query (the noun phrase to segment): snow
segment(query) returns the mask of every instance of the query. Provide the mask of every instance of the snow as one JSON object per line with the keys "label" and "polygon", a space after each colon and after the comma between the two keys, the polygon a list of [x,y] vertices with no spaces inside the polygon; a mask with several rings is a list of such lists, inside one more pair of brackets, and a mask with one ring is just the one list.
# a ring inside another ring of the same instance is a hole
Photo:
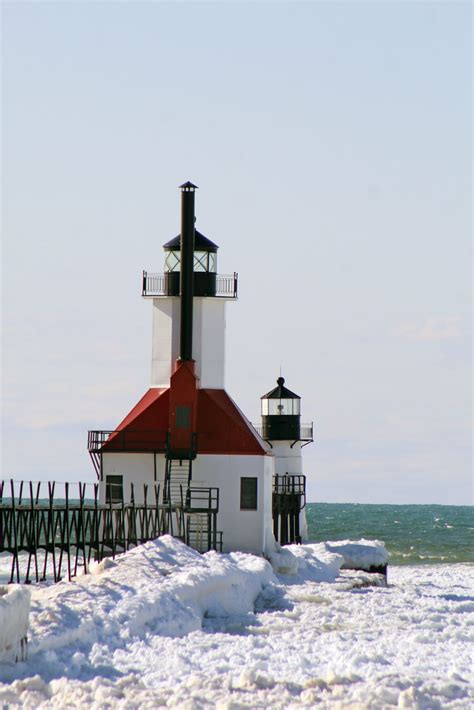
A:
{"label": "snow", "polygon": [[367,708],[375,710],[391,707],[428,709],[469,708],[474,702],[471,655],[474,623],[474,566],[460,565],[390,568],[390,586],[366,586],[383,581],[381,575],[338,570],[347,559],[323,543],[275,551],[276,574],[266,560],[244,553],[199,555],[174,539],[165,537],[95,566],[92,574],[70,582],[32,588],[28,661],[0,666],[0,704],[36,708],[90,707],[95,708],[153,708],[161,706],[185,708],[243,708],[276,707]]}
{"label": "snow", "polygon": [[19,586],[8,587],[4,586],[0,586],[0,662],[15,662],[19,660],[25,660],[27,653],[27,646],[26,641],[27,637],[30,606],[30,592],[28,588]]}
{"label": "snow", "polygon": [[344,563],[341,569],[369,569],[373,566],[382,566],[388,563],[389,554],[385,548],[384,542],[376,540],[368,540],[362,539],[356,542],[349,540],[325,543],[327,549],[335,553],[341,554],[344,558]]}
{"label": "snow", "polygon": [[137,547],[113,561],[108,559],[92,568],[92,574],[80,577],[73,583],[62,582],[38,593],[45,607],[32,614],[30,634],[30,653],[47,650],[57,650],[72,643],[109,641],[110,639],[125,642],[134,637],[142,637],[151,627],[156,635],[181,636],[201,628],[203,617],[247,614],[253,607],[254,601],[263,588],[273,577],[272,569],[264,559],[243,553],[218,554],[212,551],[203,556],[169,535]]}

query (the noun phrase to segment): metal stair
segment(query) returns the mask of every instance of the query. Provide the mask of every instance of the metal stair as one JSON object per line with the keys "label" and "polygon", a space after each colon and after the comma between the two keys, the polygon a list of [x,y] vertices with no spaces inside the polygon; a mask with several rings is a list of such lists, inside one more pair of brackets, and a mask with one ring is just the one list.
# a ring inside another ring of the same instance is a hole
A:
{"label": "metal stair", "polygon": [[219,508],[219,489],[215,487],[192,485],[192,463],[197,454],[196,434],[192,433],[190,449],[172,449],[170,445],[170,435],[167,436],[165,477],[163,492],[163,503],[168,507],[170,516],[172,511],[180,512],[183,517],[183,539],[188,545],[201,552],[205,552],[212,549],[217,550],[222,550],[222,532],[217,530],[217,516]]}
{"label": "metal stair", "polygon": [[167,433],[166,440],[166,461],[165,476],[163,494],[163,503],[171,505],[186,505],[186,498],[188,489],[192,479],[192,461],[196,458],[197,450],[197,437],[196,433],[191,434],[190,449],[172,449],[170,432]]}
{"label": "metal stair", "polygon": [[164,502],[167,503],[180,505],[184,503],[183,499],[190,484],[192,476],[192,459],[183,459],[167,458],[166,462],[164,494]]}

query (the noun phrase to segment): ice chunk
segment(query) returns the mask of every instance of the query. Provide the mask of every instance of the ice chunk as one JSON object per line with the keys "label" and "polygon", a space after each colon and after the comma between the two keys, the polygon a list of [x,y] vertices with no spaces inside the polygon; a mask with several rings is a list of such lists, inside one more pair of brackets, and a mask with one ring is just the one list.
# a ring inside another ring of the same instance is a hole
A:
{"label": "ice chunk", "polygon": [[328,549],[324,543],[297,545],[288,545],[283,548],[276,542],[274,550],[268,550],[267,555],[276,574],[291,575],[296,579],[317,582],[334,582],[344,561],[343,556]]}
{"label": "ice chunk", "polygon": [[28,588],[18,585],[0,587],[0,662],[15,662],[27,659],[27,639],[30,605],[30,592]]}
{"label": "ice chunk", "polygon": [[368,570],[372,567],[379,567],[387,564],[389,558],[389,554],[386,549],[384,542],[377,540],[371,540],[361,539],[358,541],[352,541],[348,540],[331,542],[326,542],[325,544],[328,550],[339,554],[344,557],[344,562],[341,569],[363,569]]}

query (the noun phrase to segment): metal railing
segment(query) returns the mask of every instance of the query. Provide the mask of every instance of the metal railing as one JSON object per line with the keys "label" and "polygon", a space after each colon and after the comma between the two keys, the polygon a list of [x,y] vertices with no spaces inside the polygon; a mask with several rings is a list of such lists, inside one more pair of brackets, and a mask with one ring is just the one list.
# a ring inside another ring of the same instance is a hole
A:
{"label": "metal railing", "polygon": [[[313,422],[309,423],[304,423],[300,425],[300,436],[297,441],[306,441],[310,442],[314,440],[313,437]],[[259,424],[252,424],[253,427],[259,435],[263,438],[263,425]]]}
{"label": "metal railing", "polygon": [[149,273],[143,270],[142,296],[163,296],[167,295],[167,283],[164,273]]}
{"label": "metal railing", "polygon": [[[142,295],[150,297],[165,297],[169,295],[167,283],[166,274],[162,273],[149,273],[143,270],[142,291]],[[232,274],[221,274],[216,276],[216,290],[215,297],[237,299],[238,273]]]}
{"label": "metal railing", "polygon": [[204,534],[200,536],[198,551],[222,550],[222,534],[217,529],[217,516],[219,505],[219,488],[184,488],[181,492],[181,502],[172,504],[160,502],[160,484],[152,483],[139,486],[130,485],[129,496],[122,490],[120,496],[106,488],[107,503],[102,500],[100,484],[64,484],[0,480],[0,554],[5,556],[10,568],[3,571],[7,581],[16,583],[46,580],[51,577],[54,582],[88,572],[92,561],[100,562],[103,558],[116,555],[165,534],[169,534],[193,545],[192,532],[203,516],[206,522]]}
{"label": "metal railing", "polygon": [[218,512],[219,508],[219,487],[203,487],[189,486],[185,491],[185,497],[184,504],[186,512],[197,512],[201,511],[208,512]]}
{"label": "metal railing", "polygon": [[100,452],[105,444],[109,444],[110,451],[157,451],[164,452],[166,449],[167,432],[154,430],[145,431],[141,430],[137,431],[127,429],[122,431],[118,430],[90,430],[88,433],[88,452]]}
{"label": "metal railing", "polygon": [[214,487],[209,488],[190,486],[186,490],[181,489],[181,494],[183,510],[186,515],[186,543],[198,551],[203,552],[210,550],[222,551],[222,531],[217,531],[217,515],[219,507],[219,488]]}
{"label": "metal railing", "polygon": [[50,577],[56,582],[65,577],[70,579],[82,571],[87,572],[92,561],[99,561],[105,557],[112,556],[164,534],[171,534],[184,540],[186,535],[185,520],[182,508],[166,506],[159,503],[160,485],[143,485],[143,502],[136,504],[133,486],[128,504],[113,504],[111,499],[107,505],[100,501],[98,484],[94,485],[92,499],[86,496],[86,484],[79,483],[79,495],[71,495],[69,482],[64,484],[64,490],[58,490],[54,482],[48,482],[40,493],[40,483],[33,490],[33,483],[29,483],[29,493],[23,497],[23,485],[17,486],[13,480],[8,487],[5,481],[0,481],[0,553],[10,556],[10,582],[19,582],[43,581]]}

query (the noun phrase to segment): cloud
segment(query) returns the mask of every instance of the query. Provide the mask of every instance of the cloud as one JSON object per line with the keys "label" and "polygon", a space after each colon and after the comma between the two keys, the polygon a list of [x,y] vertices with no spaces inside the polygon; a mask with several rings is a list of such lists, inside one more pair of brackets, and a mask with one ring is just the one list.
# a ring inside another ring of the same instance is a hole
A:
{"label": "cloud", "polygon": [[450,316],[440,317],[430,316],[421,323],[410,322],[401,324],[395,331],[394,335],[403,339],[411,340],[421,342],[438,342],[454,340],[462,338],[465,334],[462,317],[458,316]]}

